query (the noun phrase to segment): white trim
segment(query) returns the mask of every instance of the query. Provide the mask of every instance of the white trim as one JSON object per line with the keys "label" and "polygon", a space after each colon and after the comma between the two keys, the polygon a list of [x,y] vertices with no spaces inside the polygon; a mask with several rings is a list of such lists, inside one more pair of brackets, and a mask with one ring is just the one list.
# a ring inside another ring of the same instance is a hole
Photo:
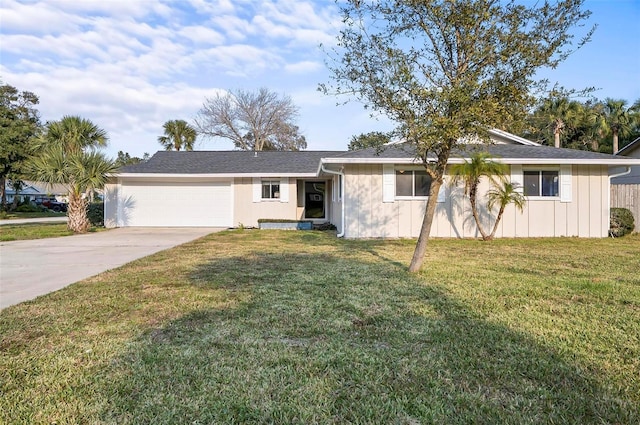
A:
{"label": "white trim", "polygon": [[252,180],[252,201],[253,203],[257,203],[262,202],[262,182],[261,178],[255,176]]}
{"label": "white trim", "polygon": [[382,186],[383,198],[383,203],[393,203],[396,196],[396,187],[395,168],[393,164],[383,164]]}
{"label": "white trim", "polygon": [[289,201],[289,178],[284,178],[280,179],[280,196],[279,198],[281,203],[288,203]]}
{"label": "white trim", "polygon": [[511,176],[510,180],[513,185],[517,187],[515,189],[517,193],[524,194],[524,182],[523,169],[522,165],[517,164],[513,164],[511,167]]}
{"label": "white trim", "polygon": [[560,202],[572,202],[572,165],[561,165],[559,173],[559,182]]}
{"label": "white trim", "polygon": [[489,133],[499,137],[503,137],[511,140],[515,142],[523,145],[534,146],[541,146],[540,144],[529,140],[508,132],[494,128],[489,130]]}

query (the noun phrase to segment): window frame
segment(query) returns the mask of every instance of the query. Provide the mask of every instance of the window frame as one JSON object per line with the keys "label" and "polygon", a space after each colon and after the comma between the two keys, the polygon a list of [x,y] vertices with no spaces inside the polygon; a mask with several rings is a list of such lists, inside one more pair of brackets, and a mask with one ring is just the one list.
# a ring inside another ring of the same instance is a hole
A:
{"label": "window frame", "polygon": [[[280,197],[281,187],[280,189],[281,184],[281,180],[267,179],[261,179],[261,201],[280,201],[281,195]],[[270,197],[264,197],[264,189],[266,184],[268,184]],[[277,190],[278,196],[274,196],[273,186],[277,185],[279,190]]]}
{"label": "window frame", "polygon": [[[423,168],[405,167],[394,167],[394,189],[395,199],[400,200],[427,200],[429,197],[429,195],[415,195],[416,189],[416,172],[424,172],[426,176],[430,179],[429,189],[432,182],[432,178]],[[398,173],[402,174],[407,173],[411,173],[412,179],[411,183],[412,191],[412,195],[398,195]]]}
{"label": "window frame", "polygon": [[[557,200],[561,199],[561,173],[559,167],[523,167],[522,172],[522,195],[526,197],[527,200]],[[543,172],[554,172],[556,175],[556,179],[555,183],[556,187],[556,195],[542,195],[543,184],[542,180],[543,176]],[[538,172],[538,182],[539,194],[535,195],[527,195],[525,192],[526,187],[525,180],[525,173],[531,173],[534,172]]]}

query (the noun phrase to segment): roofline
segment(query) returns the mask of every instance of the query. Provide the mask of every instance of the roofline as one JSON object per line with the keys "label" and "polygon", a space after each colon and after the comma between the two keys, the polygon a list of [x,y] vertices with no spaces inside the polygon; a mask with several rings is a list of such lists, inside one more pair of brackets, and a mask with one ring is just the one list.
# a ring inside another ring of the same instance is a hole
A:
{"label": "roofline", "polygon": [[614,155],[618,155],[623,154],[628,150],[632,150],[636,145],[640,145],[640,137],[637,138],[619,150],[617,151],[619,152],[614,153]]}
{"label": "roofline", "polygon": [[[535,164],[546,165],[555,164],[588,165],[640,165],[640,158],[631,158],[593,159],[579,159],[545,158],[505,158],[495,157],[494,161],[506,164],[516,164],[531,165]],[[415,158],[408,158],[322,158],[320,163],[329,164],[421,164],[421,161]],[[464,163],[465,158],[455,157],[448,160],[447,164],[459,164]]]}
{"label": "roofline", "polygon": [[534,142],[516,135],[503,130],[500,130],[495,128],[489,130],[489,133],[492,134],[508,138],[514,141],[523,145],[534,146],[541,146],[541,144]]}
{"label": "roofline", "polygon": [[112,177],[121,178],[128,178],[139,177],[143,178],[147,177],[162,178],[223,178],[246,177],[316,177],[317,173],[208,173],[204,174],[186,173],[116,173],[112,175]]}

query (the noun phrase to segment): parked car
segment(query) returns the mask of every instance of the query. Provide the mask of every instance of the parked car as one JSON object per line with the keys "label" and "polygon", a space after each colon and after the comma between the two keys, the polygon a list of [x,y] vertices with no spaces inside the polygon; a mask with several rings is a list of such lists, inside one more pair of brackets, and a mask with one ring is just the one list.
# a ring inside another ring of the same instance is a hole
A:
{"label": "parked car", "polygon": [[55,212],[67,212],[67,203],[57,201],[55,198],[40,198],[35,201],[37,205],[40,205],[51,210]]}

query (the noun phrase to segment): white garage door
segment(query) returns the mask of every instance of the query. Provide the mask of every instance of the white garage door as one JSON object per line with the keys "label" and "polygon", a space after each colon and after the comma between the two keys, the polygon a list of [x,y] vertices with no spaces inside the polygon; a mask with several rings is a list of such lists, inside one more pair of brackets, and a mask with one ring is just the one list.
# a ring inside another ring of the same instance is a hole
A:
{"label": "white garage door", "polygon": [[122,182],[120,196],[120,226],[193,227],[231,227],[233,220],[233,202],[230,182],[185,183],[151,182]]}

